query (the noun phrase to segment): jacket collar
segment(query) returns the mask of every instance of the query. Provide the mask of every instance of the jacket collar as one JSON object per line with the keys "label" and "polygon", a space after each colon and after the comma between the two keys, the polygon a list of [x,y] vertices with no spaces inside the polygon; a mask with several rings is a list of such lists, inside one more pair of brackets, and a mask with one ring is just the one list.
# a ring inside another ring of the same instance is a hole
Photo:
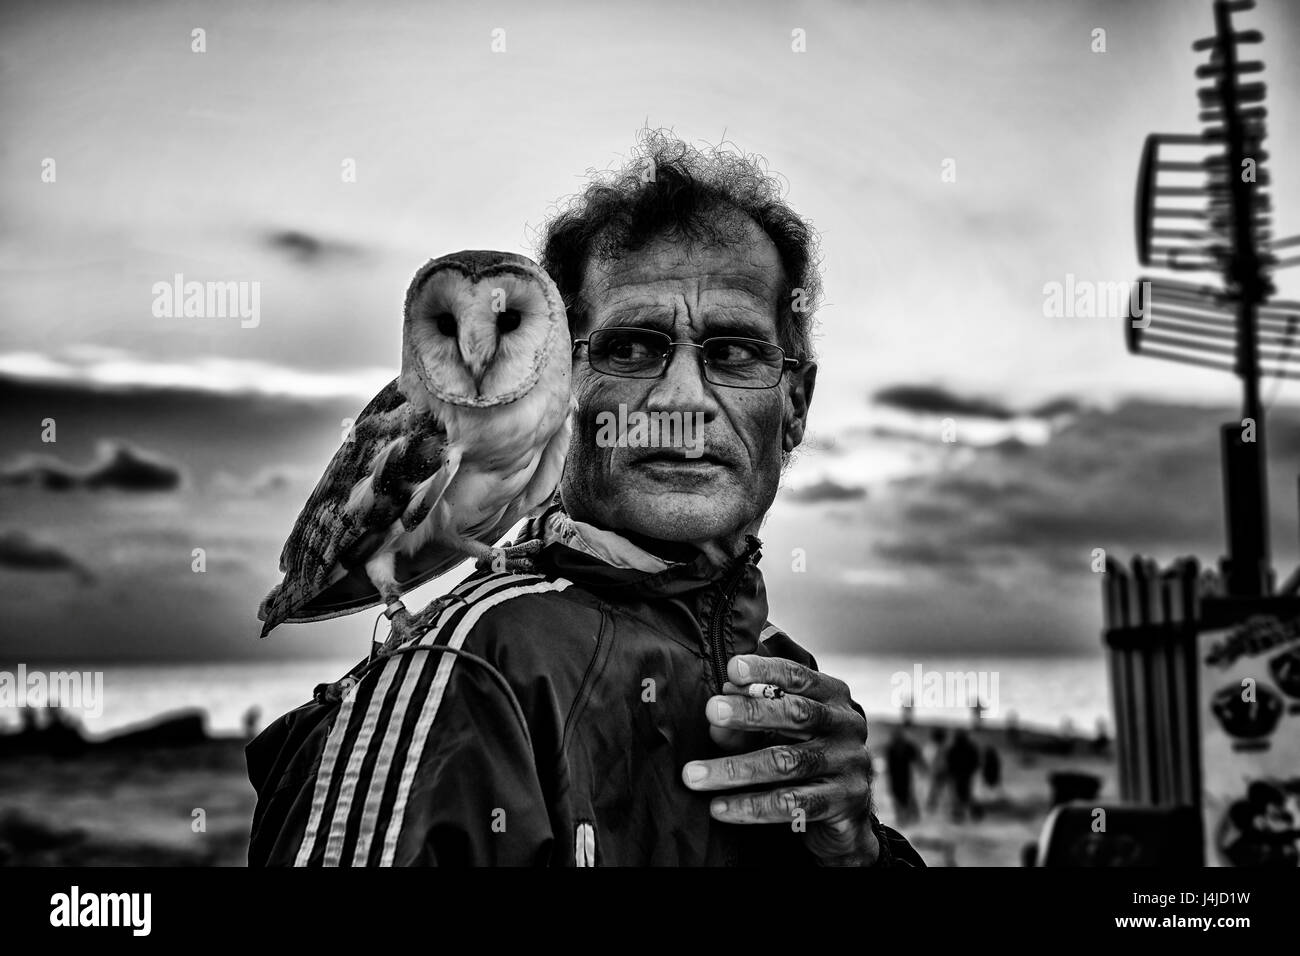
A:
{"label": "jacket collar", "polygon": [[543,542],[536,561],[544,569],[579,584],[595,587],[624,589],[646,596],[677,596],[687,594],[732,576],[736,571],[749,565],[748,574],[758,575],[761,542],[756,536],[748,535],[746,551],[721,568],[701,553],[690,561],[672,562],[652,554],[621,535],[572,518],[558,504],[527,522],[520,541],[539,539]]}

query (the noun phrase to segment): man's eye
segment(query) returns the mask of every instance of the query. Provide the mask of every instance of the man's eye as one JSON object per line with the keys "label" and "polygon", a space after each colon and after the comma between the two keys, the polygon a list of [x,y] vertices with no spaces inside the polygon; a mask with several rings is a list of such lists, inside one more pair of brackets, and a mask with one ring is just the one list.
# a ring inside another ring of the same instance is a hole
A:
{"label": "man's eye", "polygon": [[717,364],[734,365],[750,363],[758,360],[758,352],[755,346],[742,342],[722,342],[714,344],[710,351],[710,360]]}
{"label": "man's eye", "polygon": [[654,358],[653,351],[646,342],[632,338],[620,338],[611,343],[609,353],[612,358],[622,362],[635,362],[646,361]]}
{"label": "man's eye", "polygon": [[614,343],[611,351],[613,356],[620,359],[627,360],[646,355],[645,347],[639,343],[628,341],[623,341]]}

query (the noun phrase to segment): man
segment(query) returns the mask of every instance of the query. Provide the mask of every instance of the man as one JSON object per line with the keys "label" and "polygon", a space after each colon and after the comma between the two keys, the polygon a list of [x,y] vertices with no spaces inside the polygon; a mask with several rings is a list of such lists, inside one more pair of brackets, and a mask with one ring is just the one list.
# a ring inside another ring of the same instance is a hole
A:
{"label": "man", "polygon": [[925,746],[923,753],[923,761],[929,769],[929,787],[927,792],[926,811],[932,814],[939,810],[949,785],[947,730],[941,727],[936,727],[931,730],[930,739]]}
{"label": "man", "polygon": [[955,822],[964,822],[968,815],[976,820],[980,819],[982,811],[974,799],[973,792],[974,779],[980,765],[980,752],[965,730],[957,729],[953,742],[947,747],[945,763],[953,791],[953,802],[952,817]]}
{"label": "man", "polygon": [[[815,381],[809,324],[818,289],[813,233],[781,200],[775,182],[748,160],[725,152],[703,153],[660,134],[645,134],[637,157],[622,172],[597,180],[546,228],[541,259],[564,296],[573,335],[574,436],[557,504],[533,521],[512,552],[532,573],[482,570],[453,591],[461,599],[442,612],[424,638],[365,670],[341,703],[322,701],[291,712],[248,747],[250,773],[259,796],[249,856],[254,865],[410,865],[441,864],[676,865],[772,864],[925,865],[902,837],[878,822],[872,811],[866,721],[842,682],[817,672],[813,658],[768,620],[756,533],[774,499],[783,466],[802,439]],[[703,425],[703,444],[612,441],[605,424],[620,411]]]}
{"label": "man", "polygon": [[885,766],[895,814],[900,823],[905,823],[919,818],[919,808],[915,793],[913,771],[915,766],[922,763],[921,752],[903,727],[894,727],[885,750]]}

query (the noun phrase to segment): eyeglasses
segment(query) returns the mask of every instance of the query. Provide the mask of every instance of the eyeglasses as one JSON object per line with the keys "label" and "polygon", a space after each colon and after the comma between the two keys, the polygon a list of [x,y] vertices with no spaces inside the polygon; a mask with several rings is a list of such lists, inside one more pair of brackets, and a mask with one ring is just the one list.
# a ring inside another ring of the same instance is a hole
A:
{"label": "eyeglasses", "polygon": [[574,355],[582,345],[588,346],[588,362],[598,372],[612,376],[642,379],[656,379],[664,375],[676,347],[701,349],[705,380],[716,385],[736,388],[761,389],[777,386],[786,368],[798,368],[799,360],[787,358],[779,346],[761,340],[731,336],[711,337],[700,343],[675,342],[665,333],[648,329],[624,327],[596,329],[589,337],[573,341]]}

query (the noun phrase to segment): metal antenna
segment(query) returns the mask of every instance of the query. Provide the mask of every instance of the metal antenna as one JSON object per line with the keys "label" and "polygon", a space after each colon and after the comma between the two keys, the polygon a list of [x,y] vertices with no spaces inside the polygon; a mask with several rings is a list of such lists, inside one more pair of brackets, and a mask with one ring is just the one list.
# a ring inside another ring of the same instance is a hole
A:
{"label": "metal antenna", "polygon": [[1261,376],[1300,378],[1285,366],[1300,323],[1300,303],[1267,301],[1277,291],[1270,275],[1279,269],[1300,264],[1300,257],[1279,260],[1277,251],[1300,245],[1300,235],[1273,241],[1265,133],[1265,83],[1242,78],[1263,71],[1262,61],[1242,61],[1239,48],[1263,42],[1260,30],[1235,31],[1231,14],[1254,9],[1254,0],[1214,0],[1215,36],[1195,41],[1193,51],[1209,51],[1209,60],[1198,67],[1195,76],[1212,82],[1199,90],[1201,134],[1150,134],[1142,154],[1136,205],[1137,242],[1140,264],[1181,272],[1218,272],[1221,285],[1205,285],[1141,276],[1142,322],[1130,322],[1126,338],[1133,353],[1235,373],[1243,384],[1243,421],[1225,424],[1221,430],[1228,553],[1220,564],[1228,596],[1264,597],[1274,591],[1269,544],[1264,412],[1259,385]]}

